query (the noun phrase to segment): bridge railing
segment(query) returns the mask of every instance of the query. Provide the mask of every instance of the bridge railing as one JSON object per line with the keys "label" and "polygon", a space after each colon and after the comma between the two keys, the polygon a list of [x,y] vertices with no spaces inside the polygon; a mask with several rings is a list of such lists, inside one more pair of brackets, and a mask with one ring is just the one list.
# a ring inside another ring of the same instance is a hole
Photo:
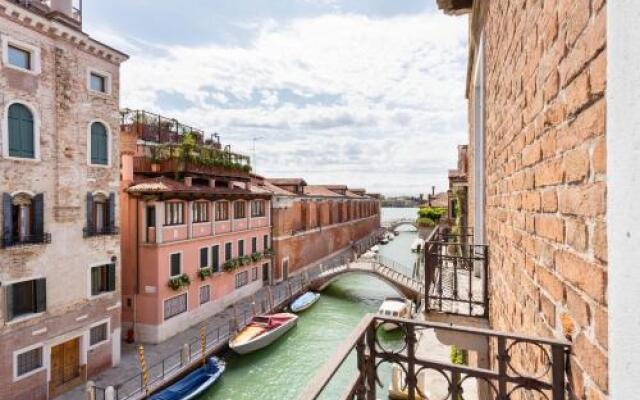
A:
{"label": "bridge railing", "polygon": [[[314,400],[320,398],[340,369],[353,376],[344,389],[342,400],[374,400],[381,397],[377,391],[380,381],[380,367],[383,363],[401,370],[399,385],[409,400],[433,398],[429,388],[424,386],[425,374],[430,374],[443,383],[443,388],[448,392],[440,398],[457,400],[463,398],[463,386],[475,381],[486,389],[488,399],[545,398],[551,400],[564,400],[567,387],[566,371],[571,345],[564,341],[517,335],[491,330],[396,318],[370,314],[365,316],[350,335],[307,385],[304,391],[298,396],[298,400]],[[432,354],[433,346],[424,346],[419,343],[422,332],[431,330],[462,338],[467,344],[471,341],[488,343],[489,359],[496,360],[485,367],[476,367],[454,364],[443,360]],[[392,346],[386,345],[379,335],[383,323],[391,323],[398,325],[402,343]],[[464,393],[464,399],[473,399],[468,394]],[[354,353],[356,357],[348,357]]]}
{"label": "bridge railing", "polygon": [[425,245],[425,300],[426,311],[434,311],[468,316],[487,317],[488,313],[488,246],[473,244],[467,233],[461,234],[452,233],[447,227],[440,226],[432,234]]}

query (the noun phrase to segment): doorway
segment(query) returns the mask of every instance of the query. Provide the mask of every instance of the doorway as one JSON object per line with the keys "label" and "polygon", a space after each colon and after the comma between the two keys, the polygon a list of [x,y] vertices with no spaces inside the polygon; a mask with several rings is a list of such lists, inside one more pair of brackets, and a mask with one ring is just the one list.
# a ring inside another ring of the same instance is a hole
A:
{"label": "doorway", "polygon": [[269,263],[264,263],[262,266],[262,277],[263,283],[268,283],[269,281]]}
{"label": "doorway", "polygon": [[76,338],[69,341],[62,343],[51,348],[51,370],[50,393],[51,397],[57,396],[75,386],[82,381],[80,363],[80,338]]}

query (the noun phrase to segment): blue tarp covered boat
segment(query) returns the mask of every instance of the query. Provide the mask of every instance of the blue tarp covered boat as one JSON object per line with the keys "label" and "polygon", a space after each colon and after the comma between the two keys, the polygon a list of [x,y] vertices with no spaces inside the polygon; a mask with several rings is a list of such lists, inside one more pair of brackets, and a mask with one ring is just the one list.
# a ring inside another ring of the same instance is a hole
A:
{"label": "blue tarp covered boat", "polygon": [[205,391],[214,384],[225,370],[225,366],[222,361],[215,357],[210,357],[207,361],[205,365],[193,371],[172,385],[151,396],[149,400],[187,400],[194,399]]}
{"label": "blue tarp covered boat", "polygon": [[319,299],[320,295],[319,293],[310,292],[306,292],[291,303],[290,308],[292,312],[300,312],[305,310],[309,308]]}

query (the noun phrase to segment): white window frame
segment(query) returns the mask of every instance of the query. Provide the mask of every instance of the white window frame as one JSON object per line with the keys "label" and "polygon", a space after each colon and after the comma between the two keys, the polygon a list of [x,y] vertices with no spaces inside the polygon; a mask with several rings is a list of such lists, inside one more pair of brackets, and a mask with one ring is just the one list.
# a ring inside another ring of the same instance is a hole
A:
{"label": "white window frame", "polygon": [[[90,93],[105,96],[110,96],[112,93],[112,75],[105,71],[100,70],[93,68],[87,68],[86,79],[87,89]],[[91,88],[91,78],[92,74],[97,75],[105,79],[105,92],[97,91]]]}
{"label": "white window frame", "polygon": [[[199,306],[203,306],[212,302],[213,300],[212,285],[210,284],[204,284],[206,285],[202,285],[199,287],[198,294]],[[201,290],[206,287],[210,288],[209,289],[209,298],[207,302],[203,303],[201,301]]]}
{"label": "white window frame", "polygon": [[[91,350],[107,343],[111,340],[111,327],[110,318],[91,324],[88,328],[87,333],[87,339],[88,349]],[[100,325],[106,324],[107,326],[107,332],[106,339],[95,344],[91,346],[91,329]]]}
{"label": "white window frame", "polygon": [[[41,52],[40,48],[32,44],[14,38],[6,35],[1,35],[0,39],[2,42],[2,61],[4,66],[12,69],[34,75],[39,75],[41,72]],[[8,55],[9,45],[20,49],[30,53],[31,55],[31,69],[25,69],[14,65],[9,62],[9,53]]]}
{"label": "white window frame", "polygon": [[[118,283],[117,285],[119,271],[117,263],[110,260],[100,262],[94,263],[88,265],[86,274],[87,276],[87,299],[91,300],[112,295],[117,292]],[[115,264],[116,271],[116,288],[112,291],[107,292],[103,292],[97,295],[91,295],[92,281],[91,282],[92,275],[92,268],[104,266],[110,264]]]}
{"label": "white window frame", "polygon": [[[49,309],[48,306],[49,302],[47,301],[47,306],[43,312],[28,314],[13,318],[12,320],[8,321],[5,320],[5,326],[9,326],[40,317],[47,313]],[[6,281],[1,282],[3,287],[4,287],[28,281],[32,281],[40,279],[46,279],[46,276],[42,275],[35,275],[35,276]],[[2,296],[6,296],[6,292],[2,291]],[[47,299],[48,301],[49,296],[47,293]]]}
{"label": "white window frame", "polygon": [[[162,301],[162,322],[165,323],[171,319],[175,318],[183,314],[187,314],[189,311],[189,290],[182,292],[179,294],[165,298]],[[181,296],[186,296],[186,310],[178,314],[176,314],[172,316],[168,319],[166,319],[165,310],[165,302],[169,300],[171,300]]]}
{"label": "white window frame", "polygon": [[[17,350],[13,352],[13,382],[16,382],[25,379],[46,369],[47,365],[46,360],[47,354],[44,343],[38,343],[27,347]],[[38,348],[42,348],[42,366],[26,373],[22,375],[18,376],[18,357],[19,355],[33,350]]]}
{"label": "white window frame", "polygon": [[[103,168],[111,168],[112,162],[112,139],[113,135],[112,134],[110,125],[105,121],[101,119],[94,119],[89,122],[87,129],[87,144],[86,148],[87,152],[87,165],[92,167]],[[107,165],[99,164],[93,164],[91,161],[91,129],[92,125],[96,122],[102,124],[106,128],[107,134]]]}
{"label": "white window frame", "polygon": [[[30,102],[19,99],[12,99],[6,103],[4,110],[2,132],[2,157],[7,159],[28,162],[40,162],[40,118],[38,113],[36,112],[37,108]],[[30,158],[14,157],[9,155],[9,130],[8,113],[9,107],[14,104],[20,104],[28,108],[31,113],[32,113],[34,122],[34,158]]]}
{"label": "white window frame", "polygon": [[[233,241],[228,241],[224,243],[224,246],[222,250],[223,256],[224,261],[221,264],[221,266],[228,261],[238,257],[237,254],[234,257],[234,246]],[[227,261],[226,256],[226,246],[227,244],[231,244],[231,256]]]}
{"label": "white window frame", "polygon": [[[181,276],[183,272],[183,268],[184,260],[183,251],[175,251],[177,252],[172,252],[168,254],[169,268],[169,272],[168,270],[169,275],[169,279],[171,279],[176,278]],[[171,275],[171,271],[172,267],[171,262],[171,256],[179,253],[180,257],[180,272],[176,275]]]}
{"label": "white window frame", "polygon": [[[210,247],[213,247],[211,246],[203,246],[198,248],[197,260],[198,266],[198,270],[200,270],[211,267],[211,254]],[[207,260],[205,267],[201,266],[201,251],[206,248],[207,253],[206,261]]]}

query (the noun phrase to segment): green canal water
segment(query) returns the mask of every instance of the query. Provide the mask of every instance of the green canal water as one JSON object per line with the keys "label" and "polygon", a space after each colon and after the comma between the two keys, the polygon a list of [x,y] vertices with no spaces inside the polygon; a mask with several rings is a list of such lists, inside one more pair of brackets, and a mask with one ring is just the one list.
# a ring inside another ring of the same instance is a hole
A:
{"label": "green canal water", "polygon": [[[307,383],[352,331],[365,314],[375,312],[385,297],[397,295],[388,285],[372,277],[352,275],[338,280],[323,291],[320,300],[312,308],[301,314],[297,326],[269,347],[249,355],[241,356],[229,353],[224,355],[227,366],[226,372],[211,390],[201,397],[205,400],[281,400],[296,399]],[[390,244],[381,246],[381,254],[411,268],[416,256],[410,252],[410,246],[416,236],[415,232],[403,231]],[[352,377],[355,370],[355,357],[351,356],[324,392],[323,399],[330,400],[338,398],[342,393],[348,380]],[[383,209],[382,219],[392,219],[416,216],[416,209]],[[380,370],[384,386],[379,397],[383,399],[389,384],[390,366],[382,365]],[[392,334],[381,338],[388,349],[400,344],[399,339]]]}

